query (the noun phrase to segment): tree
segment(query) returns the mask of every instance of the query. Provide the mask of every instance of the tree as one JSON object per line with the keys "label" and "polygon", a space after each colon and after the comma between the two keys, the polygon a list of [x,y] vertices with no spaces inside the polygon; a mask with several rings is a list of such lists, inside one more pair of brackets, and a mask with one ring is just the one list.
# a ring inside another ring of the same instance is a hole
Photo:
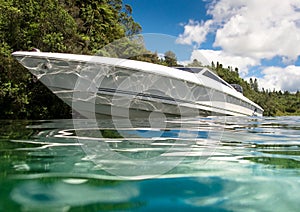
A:
{"label": "tree", "polygon": [[[0,3],[0,88],[0,118],[27,118],[36,113],[38,108],[43,108],[44,106],[40,104],[32,104],[36,96],[36,92],[32,91],[34,87],[41,84],[40,82],[34,83],[33,76],[11,57],[12,52],[18,50],[30,50],[33,46],[45,51],[67,52],[71,50],[72,37],[76,32],[76,25],[72,18],[56,0],[35,1],[15,0],[11,0],[5,1],[1,0]],[[40,91],[45,95],[48,90],[43,86]],[[56,103],[60,111],[64,111],[62,104]],[[52,105],[51,100],[44,105]],[[59,99],[55,95],[51,95],[57,100]],[[41,98],[36,102],[41,104]]]}
{"label": "tree", "polygon": [[249,81],[251,89],[254,89],[254,84],[252,79],[251,77]]}
{"label": "tree", "polygon": [[137,34],[141,32],[141,27],[138,23],[134,22],[132,15],[132,10],[131,6],[126,4],[125,7],[124,12],[121,12],[120,15],[120,21],[123,25],[125,28],[126,36],[131,36]]}
{"label": "tree", "polygon": [[192,63],[191,63],[186,66],[193,67],[201,67],[202,65],[203,64],[196,59],[194,59]]}
{"label": "tree", "polygon": [[[122,0],[88,0],[84,1],[76,0],[0,0],[0,118],[51,118],[70,117],[70,108],[54,95],[43,85],[38,81],[24,68],[11,57],[11,52],[19,50],[30,50],[34,47],[43,51],[93,54],[108,44],[122,37],[140,32],[141,28],[131,17],[132,10],[129,4],[123,7]],[[129,44],[125,47],[127,55],[134,48],[127,48]],[[137,40],[131,45],[138,45]]]}
{"label": "tree", "polygon": [[32,1],[17,0],[11,0],[0,6],[1,15],[0,22],[1,35],[3,35],[2,40],[6,42],[12,50],[29,50],[34,47],[44,51],[66,52],[73,50],[69,48],[73,42],[72,38],[76,32],[76,25],[73,19],[58,2],[58,0]]}
{"label": "tree", "polygon": [[164,56],[165,58],[165,62],[167,66],[172,67],[179,65],[177,63],[177,58],[174,52],[170,51],[166,51],[168,52],[165,52]]}
{"label": "tree", "polygon": [[215,65],[213,61],[212,60],[211,65],[212,69],[215,69]]}
{"label": "tree", "polygon": [[255,79],[253,83],[253,88],[255,92],[258,92],[259,91],[258,86],[258,82],[256,78]]}

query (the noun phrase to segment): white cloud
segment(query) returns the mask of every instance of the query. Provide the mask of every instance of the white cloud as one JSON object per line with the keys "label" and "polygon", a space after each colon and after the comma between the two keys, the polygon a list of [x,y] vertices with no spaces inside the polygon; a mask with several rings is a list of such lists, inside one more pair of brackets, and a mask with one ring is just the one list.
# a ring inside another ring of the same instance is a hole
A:
{"label": "white cloud", "polygon": [[196,43],[198,46],[205,41],[208,32],[214,31],[216,34],[214,45],[216,47],[220,47],[226,54],[252,58],[255,60],[264,59],[270,59],[278,55],[282,57],[285,62],[288,61],[290,62],[296,60],[300,53],[300,0],[253,0],[249,1],[243,0],[218,0],[211,4],[207,13],[212,16],[212,19],[202,22],[190,21],[184,28],[184,32],[179,36],[178,41],[182,43],[189,44]]}
{"label": "white cloud", "polygon": [[258,79],[260,87],[267,89],[286,90],[293,92],[300,90],[300,68],[292,64],[300,57],[300,0],[295,0],[213,0],[210,4],[208,8],[207,14],[211,16],[210,20],[200,22],[190,20],[188,24],[184,26],[184,32],[179,37],[177,41],[181,43],[199,46],[206,41],[208,33],[215,34],[215,39],[213,46],[221,50],[194,50],[190,60],[197,59],[203,63],[205,57],[209,62],[218,61],[226,67],[230,66],[239,68],[241,77],[247,77],[249,67],[261,65],[263,59],[270,60],[275,57],[281,57],[283,63],[287,65],[286,67],[266,67],[262,72],[263,77]]}
{"label": "white cloud", "polygon": [[201,49],[203,50],[194,50],[191,56],[191,61],[195,59],[202,62],[205,65],[210,65],[212,60],[216,65],[216,61],[222,63],[224,67],[226,67],[230,66],[234,68],[237,67],[239,68],[239,73],[242,77],[247,75],[249,67],[259,65],[259,61],[249,57],[236,56],[228,54],[227,53],[223,51],[218,50]]}
{"label": "white cloud", "polygon": [[239,68],[239,74],[247,80],[249,81],[250,78],[257,78],[260,89],[264,88],[273,91],[274,89],[278,91],[278,90],[294,92],[300,90],[300,66],[290,65],[286,67],[267,67],[263,69],[262,73],[263,77],[259,78],[256,76],[244,77],[248,74],[248,70],[250,67],[259,65],[259,60],[255,60],[249,57],[235,56],[230,55],[222,51],[209,50],[208,49],[204,50],[193,50],[190,61],[182,61],[182,65],[186,65],[195,59],[201,62],[205,65],[210,65],[212,60],[216,63],[218,61],[223,64],[224,67],[231,66],[234,68],[237,67]]}
{"label": "white cloud", "polygon": [[212,22],[211,20],[204,22],[198,22],[190,19],[188,24],[184,26],[184,33],[178,36],[180,37],[177,39],[177,43],[182,44],[186,44],[190,45],[195,44],[199,44],[205,41],[206,39],[206,37],[209,31],[210,26]]}
{"label": "white cloud", "polygon": [[234,54],[247,56],[259,59],[265,58],[270,59],[277,55],[283,56],[289,60],[296,60],[300,52],[300,29],[299,25],[300,13],[295,9],[296,5],[300,6],[300,1],[290,0],[283,1],[281,0],[257,0],[245,1],[237,7],[235,6],[236,1],[228,0],[220,0],[224,3],[233,6],[229,8],[231,17],[224,16],[224,15],[214,8],[209,11],[217,21],[225,17],[228,21],[221,26],[216,32],[216,37],[214,45],[220,47],[225,51]]}
{"label": "white cloud", "polygon": [[258,83],[261,90],[263,88],[266,89],[274,90],[272,89],[285,91],[287,90],[291,92],[295,92],[300,89],[300,67],[298,66],[291,65],[284,68],[276,67],[268,67],[262,71],[264,75],[262,78],[258,78]]}

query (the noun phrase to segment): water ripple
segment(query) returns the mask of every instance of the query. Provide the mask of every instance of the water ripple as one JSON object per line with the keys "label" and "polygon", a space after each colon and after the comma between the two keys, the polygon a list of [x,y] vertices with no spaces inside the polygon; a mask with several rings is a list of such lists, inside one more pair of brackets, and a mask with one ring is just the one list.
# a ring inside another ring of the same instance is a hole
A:
{"label": "water ripple", "polygon": [[288,211],[297,209],[299,196],[300,156],[300,117],[250,118],[232,117],[220,118],[209,117],[186,120],[183,128],[179,119],[168,119],[165,128],[150,126],[147,120],[132,120],[132,127],[115,127],[114,123],[108,120],[100,120],[95,127],[93,120],[77,120],[83,128],[75,128],[72,120],[0,122],[0,182],[1,190],[0,211],[10,207],[15,211],[38,211],[46,209],[53,211],[64,211],[139,210],[155,210],[159,208],[190,210],[210,210],[227,211],[247,209],[260,210],[266,207],[276,211]]}

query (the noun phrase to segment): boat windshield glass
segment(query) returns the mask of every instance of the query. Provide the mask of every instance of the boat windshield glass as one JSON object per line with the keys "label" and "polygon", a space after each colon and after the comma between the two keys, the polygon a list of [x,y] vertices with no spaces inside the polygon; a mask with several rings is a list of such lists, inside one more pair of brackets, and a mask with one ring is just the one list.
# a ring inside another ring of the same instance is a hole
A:
{"label": "boat windshield glass", "polygon": [[201,72],[204,68],[200,67],[177,67],[175,68],[183,71],[186,71],[192,73],[197,73]]}
{"label": "boat windshield glass", "polygon": [[205,76],[210,78],[223,84],[231,88],[232,88],[229,84],[218,76],[207,70],[202,74]]}
{"label": "boat windshield glass", "polygon": [[201,74],[207,77],[223,84],[231,88],[232,88],[228,83],[215,74],[210,71],[206,68],[200,67],[175,67],[175,68],[180,70],[185,71],[192,73],[197,74],[201,72],[202,72]]}

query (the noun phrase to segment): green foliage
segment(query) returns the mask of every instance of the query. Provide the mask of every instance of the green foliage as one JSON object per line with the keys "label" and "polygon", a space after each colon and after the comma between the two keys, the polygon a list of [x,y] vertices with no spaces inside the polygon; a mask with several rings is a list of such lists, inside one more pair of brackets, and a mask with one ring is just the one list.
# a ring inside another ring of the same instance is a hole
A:
{"label": "green foliage", "polygon": [[0,22],[1,35],[1,40],[6,42],[13,50],[29,50],[34,47],[41,49],[43,51],[56,51],[58,52],[67,50],[68,44],[72,42],[72,37],[76,32],[76,26],[73,19],[64,9],[60,4],[58,0],[31,1],[21,0],[11,0],[0,6],[1,15]]}
{"label": "green foliage", "polygon": [[250,85],[251,89],[252,89],[257,92],[259,91],[258,87],[258,83],[256,77],[254,81],[253,82],[252,78],[250,78],[250,83],[249,81]]}
{"label": "green foliage", "polygon": [[193,62],[187,65],[189,67],[201,67],[202,65],[203,64],[196,59],[194,59]]}
{"label": "green foliage", "polygon": [[[255,102],[259,105],[264,109],[264,116],[272,116],[295,115],[300,115],[300,91],[294,94],[286,91],[283,93],[280,91],[270,91],[262,89],[262,91],[259,91],[259,87],[257,79],[250,79],[249,83],[241,78],[238,72],[238,68],[234,68],[230,67],[224,68],[222,64],[218,62],[216,64],[213,62],[208,67],[217,74],[223,79],[230,84],[238,84],[243,87],[244,95],[251,100]],[[195,59],[192,63],[187,65],[193,67],[202,66],[201,63],[196,60]]]}
{"label": "green foliage", "polygon": [[124,27],[125,27],[126,31],[126,36],[131,36],[137,34],[141,31],[141,27],[138,23],[134,22],[132,15],[132,9],[130,5],[125,5],[125,9],[124,11],[120,13],[120,20]]}
{"label": "green foliage", "polygon": [[177,62],[177,58],[174,52],[170,51],[166,51],[168,52],[165,52],[165,59],[164,61],[167,66],[172,67],[176,67],[178,65]]}
{"label": "green foliage", "polygon": [[11,117],[11,118],[18,117],[25,117],[27,116],[26,112],[26,108],[25,106],[29,103],[28,99],[28,95],[24,90],[26,89],[26,85],[23,83],[17,84],[13,84],[9,82],[0,85],[0,96],[3,96],[0,100],[0,106],[1,114],[3,117],[0,116],[0,118]]}
{"label": "green foliage", "polygon": [[[0,119],[9,119],[23,118],[32,119],[67,118],[71,116],[71,111],[69,107],[60,100],[38,81],[24,68],[11,57],[11,53],[18,50],[30,50],[36,47],[42,51],[74,53],[93,54],[107,44],[122,37],[140,32],[141,28],[131,17],[132,10],[129,5],[123,7],[122,0],[89,0],[85,1],[73,0],[0,0]],[[135,48],[128,48],[124,45],[128,55]]]}
{"label": "green foliage", "polygon": [[264,109],[264,116],[271,116],[294,115],[300,115],[300,100],[299,102],[300,96],[298,92],[294,94],[287,92],[282,93],[281,91],[264,91],[266,90],[259,91],[257,79],[250,79],[249,83],[241,78],[238,73],[238,69],[236,67],[233,71],[232,67],[224,68],[218,61],[216,66],[211,66],[210,68],[215,71],[218,75],[226,81],[231,84],[238,84],[243,87],[244,95],[251,100],[255,102],[259,105]]}

